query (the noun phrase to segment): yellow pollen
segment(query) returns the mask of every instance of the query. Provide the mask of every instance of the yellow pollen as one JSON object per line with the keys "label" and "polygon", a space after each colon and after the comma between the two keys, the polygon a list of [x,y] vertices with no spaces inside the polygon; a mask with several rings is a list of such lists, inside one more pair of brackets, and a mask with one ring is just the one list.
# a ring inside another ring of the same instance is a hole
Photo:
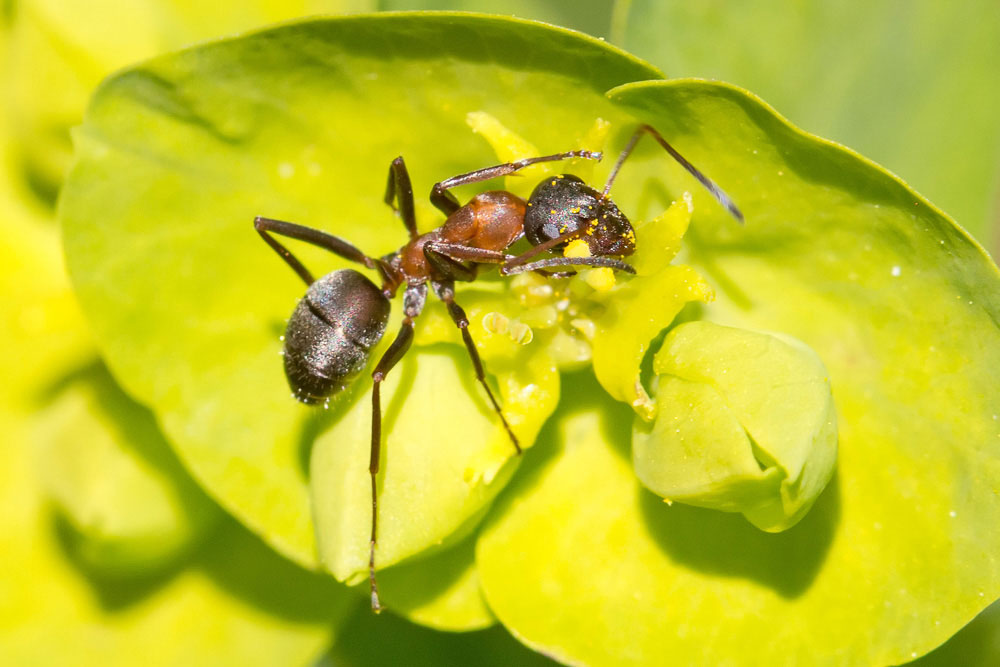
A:
{"label": "yellow pollen", "polygon": [[557,212],[555,209],[551,209],[550,212],[550,214],[554,215],[558,213]]}
{"label": "yellow pollen", "polygon": [[615,286],[616,282],[616,278],[612,269],[608,267],[600,267],[588,271],[584,277],[585,282],[596,291],[601,292],[607,292]]}
{"label": "yellow pollen", "polygon": [[563,253],[565,257],[574,257],[572,258],[588,257],[593,256],[587,243],[581,239],[577,239],[570,242],[566,247]]}

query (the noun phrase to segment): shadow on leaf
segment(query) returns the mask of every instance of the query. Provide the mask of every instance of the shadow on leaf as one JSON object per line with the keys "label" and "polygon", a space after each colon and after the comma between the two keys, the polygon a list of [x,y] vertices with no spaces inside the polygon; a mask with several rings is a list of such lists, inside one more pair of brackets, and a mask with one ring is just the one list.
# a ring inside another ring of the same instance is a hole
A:
{"label": "shadow on leaf", "polygon": [[747,578],[769,587],[785,598],[795,598],[805,592],[818,573],[829,551],[840,516],[839,480],[836,474],[808,514],[795,526],[781,533],[768,533],[755,528],[742,515],[689,506],[677,502],[668,507],[662,499],[641,486],[637,486],[640,507],[649,533],[660,547],[674,560],[694,570],[716,575]]}

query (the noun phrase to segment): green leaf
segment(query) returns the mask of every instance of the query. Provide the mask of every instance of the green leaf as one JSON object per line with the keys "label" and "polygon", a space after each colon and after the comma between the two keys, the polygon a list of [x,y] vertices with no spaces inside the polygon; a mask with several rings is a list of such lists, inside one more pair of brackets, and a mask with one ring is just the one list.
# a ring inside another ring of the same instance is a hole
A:
{"label": "green leaf", "polygon": [[[111,369],[131,393],[154,410],[184,463],[221,504],[282,552],[305,565],[316,563],[315,517],[324,558],[340,577],[353,579],[364,573],[370,504],[366,499],[370,408],[362,381],[331,405],[337,427],[291,400],[280,362],[278,334],[304,286],[252,230],[255,214],[290,220],[340,234],[375,256],[393,250],[406,238],[402,226],[382,203],[388,162],[404,154],[418,194],[443,178],[495,162],[486,144],[464,125],[468,112],[487,111],[552,153],[577,144],[598,118],[623,119],[602,95],[611,85],[658,76],[655,70],[595,39],[522,21],[459,15],[413,14],[305,22],[197,48],[123,72],[101,87],[77,136],[78,157],[60,201],[68,266]],[[425,346],[447,339],[451,369],[409,409],[425,411],[417,428],[387,413],[381,490],[385,544],[380,544],[379,563],[394,563],[441,541],[479,515],[508,475],[497,471],[498,426],[473,376],[456,330],[439,304],[433,303],[419,320],[415,348],[401,367],[389,375],[388,394],[442,354]],[[509,376],[491,355],[486,368],[496,376],[510,421],[522,424],[526,445],[549,408],[512,400],[532,388],[525,365],[511,366]],[[480,339],[481,321],[510,281],[484,280],[458,293]],[[317,274],[345,264],[341,260],[298,244],[293,248]],[[423,230],[440,224],[440,216],[420,196],[417,213]],[[433,424],[426,413],[430,404],[459,406]],[[451,489],[437,497],[433,485],[451,478]],[[315,439],[312,480],[304,467]],[[352,433],[349,443],[336,440],[339,432]],[[331,504],[345,493],[346,507]]]}
{"label": "green leaf", "polygon": [[1000,209],[996,186],[1000,180],[1000,123],[994,110],[1000,106],[1000,89],[994,72],[1000,59],[1000,11],[992,0],[941,3],[934,0],[857,0],[837,3],[729,2],[660,2],[656,0],[619,1],[627,16],[627,29],[620,44],[675,76],[722,79],[756,92],[802,128],[846,144],[887,167],[948,212],[995,254],[1000,250]]}
{"label": "green leaf", "polygon": [[[705,317],[725,325],[787,333],[811,346],[828,369],[841,433],[837,472],[827,491],[800,524],[778,535],[762,534],[738,516],[663,502],[639,487],[629,464],[627,413],[617,406],[594,405],[592,394],[567,396],[559,429],[544,434],[481,536],[476,558],[487,602],[501,621],[526,642],[563,660],[595,664],[721,662],[894,664],[916,657],[940,644],[1000,594],[1000,534],[994,529],[1000,517],[1000,400],[995,373],[1000,361],[1000,277],[996,267],[970,237],[901,182],[848,150],[800,132],[744,91],[718,83],[677,80],[626,85],[611,95],[661,131],[690,160],[729,192],[747,216],[740,229],[704,193],[693,191],[696,217],[686,237],[690,261],[717,289],[717,300],[704,307]],[[648,178],[646,195],[620,203],[625,211],[659,206],[690,187],[690,176],[675,167]],[[568,379],[565,393],[582,383]]]}
{"label": "green leaf", "polygon": [[689,322],[673,328],[653,360],[658,382],[656,401],[661,408],[652,426],[637,418],[633,431],[633,458],[636,474],[646,487],[666,499],[714,509],[742,512],[756,527],[771,532],[786,530],[802,519],[831,479],[836,461],[837,439],[836,419],[826,370],[812,349],[793,339],[700,322]]}
{"label": "green leaf", "polygon": [[478,533],[472,533],[455,546],[390,569],[379,576],[379,589],[382,602],[394,611],[423,626],[448,631],[463,631],[478,630],[495,624],[496,620],[481,594],[479,578],[474,559],[474,551]]}
{"label": "green leaf", "polygon": [[191,480],[162,436],[151,414],[124,394],[97,360],[75,369],[46,389],[43,408],[37,413],[33,452],[40,482],[79,537],[76,550],[89,567],[109,577],[148,575],[173,564],[177,558],[192,547],[219,518],[218,509]]}
{"label": "green leaf", "polygon": [[593,363],[595,374],[612,397],[630,404],[644,419],[652,419],[655,409],[640,381],[640,364],[652,341],[677,315],[688,302],[709,301],[713,296],[713,289],[691,266],[668,266],[652,275],[637,277],[615,292],[608,305],[610,309],[597,322],[599,328],[594,338]]}
{"label": "green leaf", "polygon": [[607,36],[610,28],[613,0],[579,0],[569,3],[558,0],[506,0],[501,3],[494,0],[379,0],[377,8],[381,11],[420,10],[440,10],[482,12],[535,20],[584,32],[594,36]]}
{"label": "green leaf", "polygon": [[913,667],[930,667],[934,666],[947,667],[951,665],[992,665],[1000,661],[1000,602],[994,602],[947,642],[930,653],[909,664]]}
{"label": "green leaf", "polygon": [[376,616],[367,609],[360,609],[347,622],[329,654],[317,663],[317,667],[383,667],[387,665],[406,665],[410,667],[439,667],[443,665],[475,665],[479,667],[508,667],[512,665],[527,667],[550,666],[556,664],[547,658],[524,647],[499,626],[482,631],[458,634],[437,632],[411,624],[389,613]]}
{"label": "green leaf", "polygon": [[[460,526],[455,519],[476,519],[513,472],[514,448],[489,404],[476,393],[475,376],[463,347],[432,345],[402,359],[382,387],[383,430],[388,432],[379,497],[379,537],[376,561],[384,567],[448,538]],[[316,440],[310,464],[312,494],[318,545],[322,562],[339,579],[354,583],[368,578],[371,495],[370,478],[367,472],[371,427],[370,380],[358,383],[323,423],[323,434]],[[534,364],[522,374],[502,373],[498,376],[505,412],[527,446],[557,403],[559,378],[554,366]],[[492,371],[505,370],[494,363]]]}
{"label": "green leaf", "polygon": [[68,129],[80,123],[88,98],[101,79],[117,69],[144,58],[224,34],[231,34],[275,22],[312,14],[368,11],[374,7],[374,0],[244,0],[240,2],[182,3],[165,0],[133,0],[125,4],[114,0],[22,0],[13,5],[9,40],[7,99],[15,132],[16,146],[29,182],[45,197],[54,197],[72,156]]}
{"label": "green leaf", "polygon": [[0,416],[5,434],[11,434],[17,444],[2,448],[2,503],[5,508],[0,534],[0,568],[18,575],[7,579],[0,605],[0,623],[3,627],[0,660],[5,664],[130,665],[140,655],[148,665],[216,665],[237,661],[244,665],[304,664],[326,647],[336,622],[344,616],[354,597],[327,579],[304,572],[273,553],[233,521],[225,521],[182,567],[126,582],[103,578],[72,558],[72,537],[48,510],[42,494],[33,481],[32,467],[22,442],[24,417],[8,411],[5,406]]}
{"label": "green leaf", "polygon": [[[233,521],[222,521],[210,538],[166,570],[122,581],[94,568],[75,548],[78,535],[58,517],[39,482],[31,447],[38,439],[37,421],[55,415],[37,412],[39,399],[52,380],[93,356],[93,347],[64,275],[54,226],[10,191],[11,179],[0,171],[0,233],[6,242],[0,246],[0,290],[6,299],[0,317],[0,426],[4,439],[0,454],[0,566],[5,573],[0,604],[0,664],[132,665],[140,655],[146,665],[218,665],[236,660],[247,666],[309,661],[327,645],[337,621],[344,616],[351,596],[328,580],[309,574],[281,559]],[[67,387],[57,398],[67,431],[78,431],[81,450],[97,441],[122,443],[122,434],[115,429],[135,423],[135,409],[99,372],[94,394],[89,394],[87,379]],[[75,407],[103,394],[117,413],[125,405],[127,413],[119,425],[106,413],[76,413]],[[145,489],[136,496],[119,496],[124,503],[150,497]],[[140,514],[153,508],[118,508],[119,512]],[[129,443],[138,450],[157,445],[149,441]],[[53,466],[66,466],[65,461],[42,461]]]}

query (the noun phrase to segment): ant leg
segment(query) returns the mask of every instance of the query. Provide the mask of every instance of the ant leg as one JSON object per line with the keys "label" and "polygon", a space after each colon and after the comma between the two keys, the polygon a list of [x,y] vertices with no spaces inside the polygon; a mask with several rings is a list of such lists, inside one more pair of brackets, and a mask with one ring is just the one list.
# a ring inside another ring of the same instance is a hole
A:
{"label": "ant leg", "polygon": [[508,434],[517,454],[521,454],[522,450],[516,437],[505,418],[499,405],[485,380],[484,369],[477,350],[468,329],[469,322],[466,313],[454,300],[454,283],[450,280],[445,281],[433,281],[432,285],[436,294],[445,304],[451,317],[461,332],[466,347],[475,369],[477,379],[485,390],[494,409]]}
{"label": "ant leg", "polygon": [[412,240],[417,234],[412,185],[402,155],[392,161],[390,165],[385,197],[385,201],[402,219]]}
{"label": "ant leg", "polygon": [[[501,275],[510,275],[511,271],[514,267],[526,264],[529,259],[554,248],[559,245],[583,236],[588,228],[582,225],[579,229],[569,231],[557,237],[550,239],[530,248],[520,255],[513,257],[508,257],[501,268]],[[523,270],[519,270],[512,273],[518,273],[523,272]]]}
{"label": "ant leg", "polygon": [[297,258],[280,243],[269,234],[272,233],[303,241],[325,249],[345,259],[362,264],[368,268],[378,270],[384,274],[384,268],[375,260],[367,256],[354,246],[340,238],[319,230],[301,225],[257,216],[254,221],[254,227],[266,243],[310,286],[314,281],[314,277]]}
{"label": "ant leg", "polygon": [[[608,257],[594,256],[590,257],[553,257],[525,264],[521,264],[513,266],[505,265],[500,268],[501,275],[514,275],[529,271],[536,271],[555,266],[573,266],[606,267],[632,274],[636,273],[635,268],[621,260]],[[552,277],[564,277],[557,274]]]}
{"label": "ant leg", "polygon": [[446,190],[439,190],[438,187],[441,184],[435,184],[430,196],[431,203],[443,213],[447,216],[449,216],[460,208],[461,204],[457,199],[454,194]]}
{"label": "ant leg", "polygon": [[371,482],[371,493],[372,505],[369,566],[370,592],[372,609],[377,613],[382,609],[379,599],[375,573],[375,550],[377,542],[377,484],[376,480],[380,467],[381,437],[381,417],[380,386],[388,373],[404,356],[412,343],[413,336],[414,320],[420,313],[426,300],[427,290],[426,284],[407,287],[404,293],[404,318],[397,336],[380,359],[373,373],[371,443],[369,471]]}
{"label": "ant leg", "polygon": [[461,262],[470,261],[476,263],[488,263],[501,264],[512,257],[498,251],[470,247],[457,244],[439,243],[429,243],[424,246],[424,254],[429,263],[442,275],[449,280],[472,281],[477,277],[478,271],[474,265],[470,266]]}
{"label": "ant leg", "polygon": [[528,158],[481,169],[452,177],[434,185],[431,192],[430,197],[432,204],[448,216],[459,207],[457,199],[448,190],[457,186],[489,180],[493,178],[508,175],[533,164],[545,162],[558,161],[574,158],[585,158],[599,161],[604,155],[600,152],[581,150],[575,150],[551,155]]}
{"label": "ant leg", "polygon": [[[525,259],[537,254],[533,249],[517,257],[497,251],[475,248],[454,244],[442,244],[435,243],[425,245],[425,255],[430,263],[443,274],[454,280],[473,280],[477,275],[475,271],[469,271],[470,267],[459,263],[463,261],[470,261],[480,263],[502,264],[507,267],[520,266],[514,262],[519,260],[523,263]],[[519,269],[515,271],[506,271],[501,267],[501,274],[508,275],[519,273],[529,270],[533,271],[548,278],[566,278],[575,275],[575,271],[557,272],[551,272],[537,268]],[[453,273],[448,272],[454,267],[461,267]],[[614,264],[615,268],[620,268],[618,264]]]}
{"label": "ant leg", "polygon": [[742,224],[744,220],[743,215],[728,195],[716,184],[695,167],[670,145],[656,129],[649,125],[642,125],[635,132],[617,160],[610,173],[601,196],[606,198],[619,170],[627,157],[631,154],[641,136],[646,133],[650,134],[664,149],[672,157],[705,187],[722,206],[726,208],[735,219]]}
{"label": "ant leg", "polygon": [[577,271],[560,271],[554,272],[541,269],[532,269],[532,271],[546,278],[558,279],[571,277],[577,275]]}

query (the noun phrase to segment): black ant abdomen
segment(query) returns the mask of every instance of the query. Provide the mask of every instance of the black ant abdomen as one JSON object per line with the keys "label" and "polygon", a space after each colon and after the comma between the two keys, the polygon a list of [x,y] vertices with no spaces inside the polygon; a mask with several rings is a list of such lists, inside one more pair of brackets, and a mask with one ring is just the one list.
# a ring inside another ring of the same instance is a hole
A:
{"label": "black ant abdomen", "polygon": [[289,319],[284,339],[284,369],[295,398],[304,403],[315,404],[345,388],[367,365],[372,348],[382,339],[390,313],[390,302],[376,285],[358,271],[343,269],[328,274],[312,283]]}

